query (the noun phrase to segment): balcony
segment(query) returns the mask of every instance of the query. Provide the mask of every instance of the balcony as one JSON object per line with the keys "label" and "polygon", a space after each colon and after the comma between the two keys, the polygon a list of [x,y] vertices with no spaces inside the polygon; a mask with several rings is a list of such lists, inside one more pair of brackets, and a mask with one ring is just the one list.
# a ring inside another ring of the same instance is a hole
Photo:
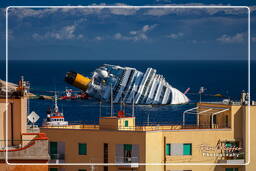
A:
{"label": "balcony", "polygon": [[0,159],[2,160],[6,159],[5,158],[7,152],[7,157],[9,162],[15,161],[15,163],[20,161],[21,160],[23,161],[21,162],[28,161],[28,163],[31,161],[35,161],[42,162],[42,161],[46,162],[49,160],[48,149],[48,139],[44,133],[27,133],[22,135],[26,137],[32,136],[33,138],[30,140],[18,140],[18,142],[22,142],[19,145],[15,146],[8,146],[8,148],[4,148],[0,149]]}
{"label": "balcony", "polygon": [[219,163],[224,163],[230,165],[236,164],[237,166],[237,164],[242,165],[240,164],[245,164],[245,160],[243,159],[231,159],[227,160],[219,160],[218,164]]}
{"label": "balcony", "polygon": [[119,166],[124,167],[135,168],[139,167],[138,162],[139,164],[139,158],[137,157],[125,157],[117,156],[116,159],[116,164]]}
{"label": "balcony", "polygon": [[51,157],[50,162],[51,163],[64,163],[65,159],[65,154],[50,154],[50,159]]}
{"label": "balcony", "polygon": [[240,164],[245,164],[245,154],[243,150],[241,151],[235,151],[237,152],[232,154],[235,154],[235,157],[226,157],[222,160],[219,160],[218,163],[223,163],[231,165],[234,164],[238,164],[242,165]]}

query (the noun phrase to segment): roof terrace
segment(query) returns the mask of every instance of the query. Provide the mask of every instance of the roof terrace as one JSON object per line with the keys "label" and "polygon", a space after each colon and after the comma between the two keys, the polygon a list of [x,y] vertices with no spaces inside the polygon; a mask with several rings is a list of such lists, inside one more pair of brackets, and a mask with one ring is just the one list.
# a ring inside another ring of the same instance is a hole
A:
{"label": "roof terrace", "polygon": [[[124,115],[119,116],[105,117],[99,117],[99,123],[97,124],[81,122],[69,122],[69,125],[63,126],[51,126],[43,127],[41,128],[72,129],[97,130],[107,130],[130,131],[150,131],[173,130],[192,130],[199,129],[197,130],[210,129],[231,129],[231,104],[215,103],[205,103],[198,103],[196,107],[190,109],[183,112],[183,122],[177,123],[178,122],[173,123],[169,122],[153,122],[135,123],[135,117],[128,117]],[[188,124],[186,118],[187,115],[196,115],[197,121],[193,124]]]}

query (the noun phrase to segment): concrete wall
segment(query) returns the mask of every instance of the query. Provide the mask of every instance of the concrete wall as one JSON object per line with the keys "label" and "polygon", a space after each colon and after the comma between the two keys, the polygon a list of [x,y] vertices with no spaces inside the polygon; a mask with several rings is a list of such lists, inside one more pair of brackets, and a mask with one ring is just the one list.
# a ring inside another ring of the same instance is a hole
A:
{"label": "concrete wall", "polygon": [[[109,163],[116,163],[116,144],[139,144],[139,163],[145,163],[145,132],[123,131],[94,130],[72,129],[45,128],[41,128],[41,132],[46,133],[50,141],[65,142],[65,163],[103,163],[103,147],[104,143],[109,143],[109,157],[108,159]],[[78,143],[87,143],[87,155],[78,155]],[[123,167],[119,166],[111,166],[112,170],[116,170]],[[143,166],[139,167],[138,171],[145,170]],[[98,169],[103,171],[103,165]]]}

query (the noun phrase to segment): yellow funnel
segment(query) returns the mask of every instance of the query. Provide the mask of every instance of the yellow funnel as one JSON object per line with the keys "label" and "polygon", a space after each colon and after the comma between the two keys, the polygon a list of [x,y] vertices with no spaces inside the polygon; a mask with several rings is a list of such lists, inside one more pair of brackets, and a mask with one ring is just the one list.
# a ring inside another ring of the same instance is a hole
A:
{"label": "yellow funnel", "polygon": [[80,74],[75,72],[69,72],[66,74],[65,81],[68,83],[82,90],[86,91],[91,81],[91,79]]}

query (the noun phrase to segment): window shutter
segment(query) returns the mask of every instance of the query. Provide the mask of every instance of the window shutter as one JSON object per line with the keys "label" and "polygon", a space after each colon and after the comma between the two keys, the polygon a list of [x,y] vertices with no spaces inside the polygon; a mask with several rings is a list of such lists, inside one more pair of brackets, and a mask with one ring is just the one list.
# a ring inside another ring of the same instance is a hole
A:
{"label": "window shutter", "polygon": [[58,143],[56,142],[50,142],[50,154],[57,154],[58,153],[57,146],[58,148]]}
{"label": "window shutter", "polygon": [[79,155],[86,155],[87,153],[87,144],[83,144],[79,143]]}
{"label": "window shutter", "polygon": [[170,144],[166,144],[166,155],[171,155],[171,145]]}
{"label": "window shutter", "polygon": [[192,154],[192,150],[191,146],[193,145],[189,144],[183,144],[183,155],[191,155]]}
{"label": "window shutter", "polygon": [[124,150],[127,151],[132,151],[132,144],[124,144]]}
{"label": "window shutter", "polygon": [[233,168],[226,168],[225,171],[233,171]]}
{"label": "window shutter", "polygon": [[58,171],[58,168],[51,168],[48,170],[53,171]]}
{"label": "window shutter", "polygon": [[128,120],[125,120],[125,127],[128,127],[129,123]]}
{"label": "window shutter", "polygon": [[226,142],[225,146],[227,147],[231,147],[232,145],[232,143],[230,142]]}

